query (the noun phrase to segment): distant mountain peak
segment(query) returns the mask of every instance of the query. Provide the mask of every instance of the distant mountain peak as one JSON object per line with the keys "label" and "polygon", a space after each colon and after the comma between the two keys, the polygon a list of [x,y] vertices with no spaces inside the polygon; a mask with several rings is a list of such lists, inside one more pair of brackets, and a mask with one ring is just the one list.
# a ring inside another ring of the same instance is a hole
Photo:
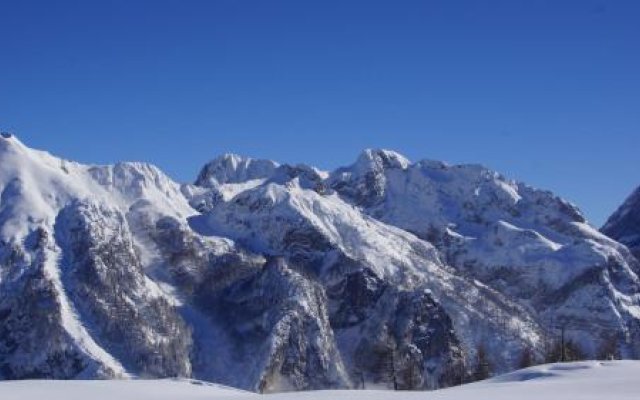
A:
{"label": "distant mountain peak", "polygon": [[637,258],[640,259],[640,186],[634,190],[618,209],[611,215],[601,229],[602,232],[614,239],[628,246]]}
{"label": "distant mountain peak", "polygon": [[408,159],[401,154],[392,150],[382,149],[373,149],[369,148],[361,152],[355,164],[356,168],[365,170],[370,169],[393,168],[406,169],[411,163]]}
{"label": "distant mountain peak", "polygon": [[235,183],[239,183],[257,179],[264,179],[273,175],[279,164],[271,160],[259,159],[255,159],[248,157],[244,157],[231,153],[227,153],[217,157],[208,163],[203,167],[196,180],[195,185],[207,187],[218,184]]}

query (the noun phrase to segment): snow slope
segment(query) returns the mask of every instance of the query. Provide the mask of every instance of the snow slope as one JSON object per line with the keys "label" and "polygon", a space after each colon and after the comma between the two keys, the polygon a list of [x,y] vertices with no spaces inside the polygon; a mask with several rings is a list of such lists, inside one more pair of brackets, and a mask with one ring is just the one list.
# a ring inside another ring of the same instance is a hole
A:
{"label": "snow slope", "polygon": [[104,400],[116,398],[122,400],[189,400],[193,399],[234,400],[265,398],[269,400],[326,400],[330,399],[369,400],[419,399],[428,400],[475,400],[482,399],[505,400],[540,400],[598,400],[607,399],[616,400],[637,399],[640,395],[640,362],[632,361],[598,362],[585,362],[542,365],[521,370],[484,381],[452,388],[428,392],[400,392],[367,390],[349,391],[323,391],[283,394],[258,395],[196,381],[180,380],[84,381],[26,381],[0,382],[0,398],[7,399],[33,400],[45,398],[52,400]]}
{"label": "snow slope", "polygon": [[85,380],[65,381],[46,381],[28,380],[0,382],[0,398],[8,400],[30,400],[34,399],[67,400],[114,400],[158,400],[227,399],[235,400],[257,398],[258,396],[249,392],[195,380],[167,380],[101,380],[89,381]]}

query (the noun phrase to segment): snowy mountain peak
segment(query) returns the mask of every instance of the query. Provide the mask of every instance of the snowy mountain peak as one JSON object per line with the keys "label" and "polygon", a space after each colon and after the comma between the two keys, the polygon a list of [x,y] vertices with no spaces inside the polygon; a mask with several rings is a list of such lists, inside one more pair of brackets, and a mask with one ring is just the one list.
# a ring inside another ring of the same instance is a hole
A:
{"label": "snowy mountain peak", "polygon": [[78,164],[57,158],[46,152],[30,149],[19,141],[16,137],[7,138],[3,136],[0,140],[0,235],[3,239],[14,240],[43,224],[50,224],[55,216],[58,209],[64,205],[70,199],[76,197],[88,197],[92,192],[99,196],[102,190],[82,173],[82,169]]}
{"label": "snowy mountain peak", "polygon": [[195,183],[197,186],[210,187],[221,184],[234,183],[240,183],[257,179],[265,179],[271,177],[280,164],[270,160],[248,158],[235,154],[227,153],[216,158],[205,165],[199,174]]}
{"label": "snowy mountain peak", "polygon": [[402,169],[406,169],[411,163],[408,159],[399,153],[391,150],[381,149],[365,149],[359,156],[354,166],[355,169],[361,171],[378,170],[394,168]]}
{"label": "snowy mountain peak", "polygon": [[15,135],[3,132],[0,136],[0,157],[5,153],[11,153],[16,154],[20,153],[24,154],[28,149]]}
{"label": "snowy mountain peak", "polygon": [[389,174],[400,173],[410,168],[412,165],[409,160],[400,154],[391,150],[377,149],[366,149],[359,156],[355,163],[349,166],[340,168],[331,173],[327,180],[327,186],[339,191],[343,196],[352,200],[358,205],[363,205],[370,206],[380,201],[385,195],[385,189],[388,183],[387,179]]}
{"label": "snowy mountain peak", "polygon": [[601,229],[602,232],[614,239],[628,246],[638,259],[640,259],[640,188],[639,186],[609,218]]}

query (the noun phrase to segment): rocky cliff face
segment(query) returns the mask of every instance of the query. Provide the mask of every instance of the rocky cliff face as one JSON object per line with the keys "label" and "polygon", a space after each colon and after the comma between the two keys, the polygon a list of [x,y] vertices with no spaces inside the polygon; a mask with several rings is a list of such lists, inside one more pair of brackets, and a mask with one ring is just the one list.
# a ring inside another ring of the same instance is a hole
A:
{"label": "rocky cliff face", "polygon": [[304,165],[292,166],[228,155],[215,159],[201,170],[195,185],[178,185],[152,165],[126,162],[111,166],[85,166],[30,149],[11,136],[0,142],[0,378],[166,377],[189,376],[258,391],[272,391],[351,387],[374,384],[403,389],[443,387],[468,380],[480,370],[506,371],[517,367],[524,353],[543,359],[560,326],[582,352],[595,356],[604,346],[628,357],[638,357],[640,301],[637,263],[626,247],[591,228],[574,205],[547,193],[510,181],[479,166],[454,166],[428,161],[413,163],[390,151],[365,151],[354,165],[326,173]]}
{"label": "rocky cliff face", "polygon": [[637,259],[640,259],[640,187],[635,190],[615,212],[609,218],[601,229],[604,234],[628,246]]}
{"label": "rocky cliff face", "polygon": [[65,320],[66,304],[61,301],[58,295],[59,284],[55,276],[51,276],[49,255],[52,244],[51,239],[45,230],[37,229],[25,239],[24,248],[14,243],[0,243],[1,282],[0,299],[0,378],[9,379],[63,378],[76,377],[114,377],[118,371],[87,356],[81,344],[76,341],[75,333],[66,329],[70,324]]}
{"label": "rocky cliff face", "polygon": [[168,300],[160,294],[156,284],[146,277],[140,258],[137,254],[125,215],[104,204],[72,202],[60,211],[54,225],[56,240],[61,249],[60,265],[63,266],[61,277],[68,296],[84,324],[88,325],[98,344],[121,362],[125,368],[141,376],[188,376],[192,373],[189,358],[191,347],[191,334],[188,327]]}

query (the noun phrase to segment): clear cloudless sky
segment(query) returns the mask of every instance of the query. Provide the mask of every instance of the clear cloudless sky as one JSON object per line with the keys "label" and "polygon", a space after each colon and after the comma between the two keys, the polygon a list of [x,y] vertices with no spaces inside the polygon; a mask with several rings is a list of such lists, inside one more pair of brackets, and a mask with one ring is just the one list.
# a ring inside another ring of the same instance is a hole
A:
{"label": "clear cloudless sky", "polygon": [[553,191],[579,205],[594,224],[600,225],[640,181],[640,0],[419,1],[293,0],[67,1],[0,0],[0,128],[14,131],[25,144],[82,162],[110,163],[124,159],[154,162],[178,181],[192,181],[203,163],[221,153],[230,152],[293,163],[304,162],[328,169],[351,163],[364,147],[394,148],[411,159],[431,158],[454,163],[482,163],[510,177]]}

